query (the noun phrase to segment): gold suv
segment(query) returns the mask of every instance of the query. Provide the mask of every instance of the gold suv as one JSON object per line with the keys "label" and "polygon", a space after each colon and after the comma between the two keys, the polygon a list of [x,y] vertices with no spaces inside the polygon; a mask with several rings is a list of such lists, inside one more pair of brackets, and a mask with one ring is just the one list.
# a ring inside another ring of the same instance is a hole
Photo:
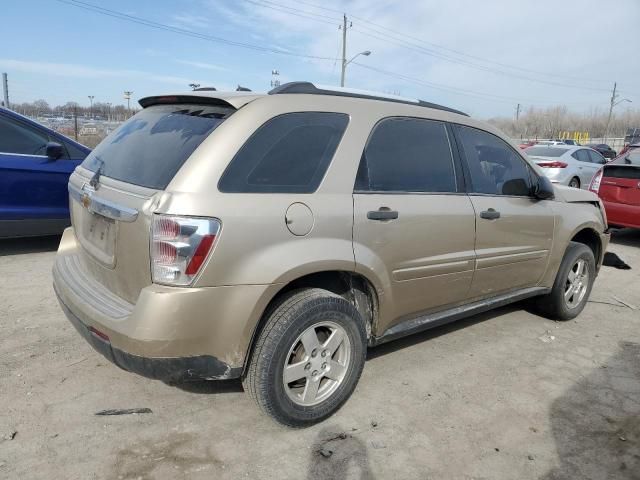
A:
{"label": "gold suv", "polygon": [[65,314],[86,340],[119,368],[169,382],[242,378],[246,390],[263,411],[287,426],[304,426],[323,420],[337,410],[353,392],[365,364],[366,348],[529,297],[547,317],[563,320],[573,318],[584,309],[608,243],[605,213],[596,195],[586,191],[551,185],[547,178],[497,130],[458,111],[422,101],[319,88],[308,82],[293,82],[265,94],[199,91],[141,99],[142,110],[107,137],[70,176],[69,189],[73,226],[64,231],[53,271],[54,286]]}

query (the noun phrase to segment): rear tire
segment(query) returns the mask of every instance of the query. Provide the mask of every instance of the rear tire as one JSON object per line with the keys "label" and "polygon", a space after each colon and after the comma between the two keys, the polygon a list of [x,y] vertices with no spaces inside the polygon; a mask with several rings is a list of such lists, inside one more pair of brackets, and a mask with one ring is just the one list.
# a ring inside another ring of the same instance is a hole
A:
{"label": "rear tire", "polygon": [[585,307],[592,289],[596,274],[596,264],[592,250],[586,245],[574,242],[570,242],[560,266],[551,293],[535,299],[535,307],[538,312],[549,319],[566,321],[577,317]]}
{"label": "rear tire", "polygon": [[363,370],[366,353],[366,333],[363,320],[353,305],[340,296],[319,288],[311,288],[289,292],[269,313],[266,323],[255,344],[243,383],[244,389],[254,400],[262,411],[281,424],[296,428],[305,427],[324,420],[338,410],[353,392]]}
{"label": "rear tire", "polygon": [[573,177],[570,181],[568,185],[570,187],[579,189],[581,184],[580,185],[580,181],[578,177]]}

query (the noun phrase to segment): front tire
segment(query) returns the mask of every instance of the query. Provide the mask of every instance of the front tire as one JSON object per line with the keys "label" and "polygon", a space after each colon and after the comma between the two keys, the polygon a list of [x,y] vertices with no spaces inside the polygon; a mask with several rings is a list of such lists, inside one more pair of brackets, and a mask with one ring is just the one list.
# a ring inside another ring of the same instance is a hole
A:
{"label": "front tire", "polygon": [[268,314],[267,321],[256,342],[243,383],[245,389],[263,411],[281,424],[292,427],[305,427],[321,421],[336,412],[351,395],[361,375],[366,355],[366,333],[363,320],[353,305],[340,296],[319,288],[312,288],[289,292]]}
{"label": "front tire", "polygon": [[596,265],[593,251],[587,246],[580,243],[570,242],[560,266],[551,292],[536,299],[535,304],[538,311],[545,317],[556,320],[569,320],[578,316],[586,305],[596,277]]}

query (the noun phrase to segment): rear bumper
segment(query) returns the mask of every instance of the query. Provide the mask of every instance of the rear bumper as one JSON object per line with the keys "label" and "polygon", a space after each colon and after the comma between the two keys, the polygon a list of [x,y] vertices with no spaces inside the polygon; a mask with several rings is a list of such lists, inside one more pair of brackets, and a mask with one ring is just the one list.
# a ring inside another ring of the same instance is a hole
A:
{"label": "rear bumper", "polygon": [[116,295],[100,282],[87,266],[91,259],[87,258],[75,238],[72,227],[64,232],[53,269],[53,285],[63,310],[78,331],[93,347],[118,366],[147,377],[170,381],[189,379],[224,379],[240,377],[255,329],[270,299],[281,285],[245,285],[210,287],[171,287],[153,284],[142,289],[133,305]]}
{"label": "rear bumper", "polygon": [[58,294],[58,300],[63,311],[71,323],[80,334],[93,348],[107,359],[124,370],[138,374],[148,378],[160,380],[169,383],[198,380],[205,380],[238,378],[242,372],[242,368],[234,368],[214,357],[205,355],[190,357],[166,358],[149,358],[128,353],[112,346],[110,341],[98,335],[95,330],[84,324],[65,304]]}

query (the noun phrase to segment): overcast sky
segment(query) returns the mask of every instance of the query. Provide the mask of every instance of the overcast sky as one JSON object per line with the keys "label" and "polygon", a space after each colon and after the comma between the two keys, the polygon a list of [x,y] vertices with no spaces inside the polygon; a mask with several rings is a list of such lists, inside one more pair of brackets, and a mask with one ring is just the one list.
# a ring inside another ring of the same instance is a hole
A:
{"label": "overcast sky", "polygon": [[[513,115],[518,102],[523,108],[563,104],[576,111],[607,108],[614,80],[618,82],[621,97],[635,102],[621,104],[618,108],[640,107],[640,64],[638,60],[640,0],[439,0],[394,1],[388,0],[141,0],[134,2],[123,0],[24,0],[3,2],[0,59],[0,70],[9,74],[11,102],[22,102],[43,98],[55,105],[71,100],[88,105],[88,95],[95,95],[95,100],[123,104],[122,91],[133,90],[136,99],[146,95],[188,89],[189,82],[234,89],[239,84],[258,91],[269,90],[272,69],[280,70],[280,81],[307,80],[326,85],[339,85],[340,62],[335,60],[340,54],[342,11],[350,18],[347,39],[348,58],[362,51],[372,50],[370,57],[359,56],[347,69],[347,86],[399,94],[452,106],[480,117]],[[99,14],[92,5],[102,8]]]}

